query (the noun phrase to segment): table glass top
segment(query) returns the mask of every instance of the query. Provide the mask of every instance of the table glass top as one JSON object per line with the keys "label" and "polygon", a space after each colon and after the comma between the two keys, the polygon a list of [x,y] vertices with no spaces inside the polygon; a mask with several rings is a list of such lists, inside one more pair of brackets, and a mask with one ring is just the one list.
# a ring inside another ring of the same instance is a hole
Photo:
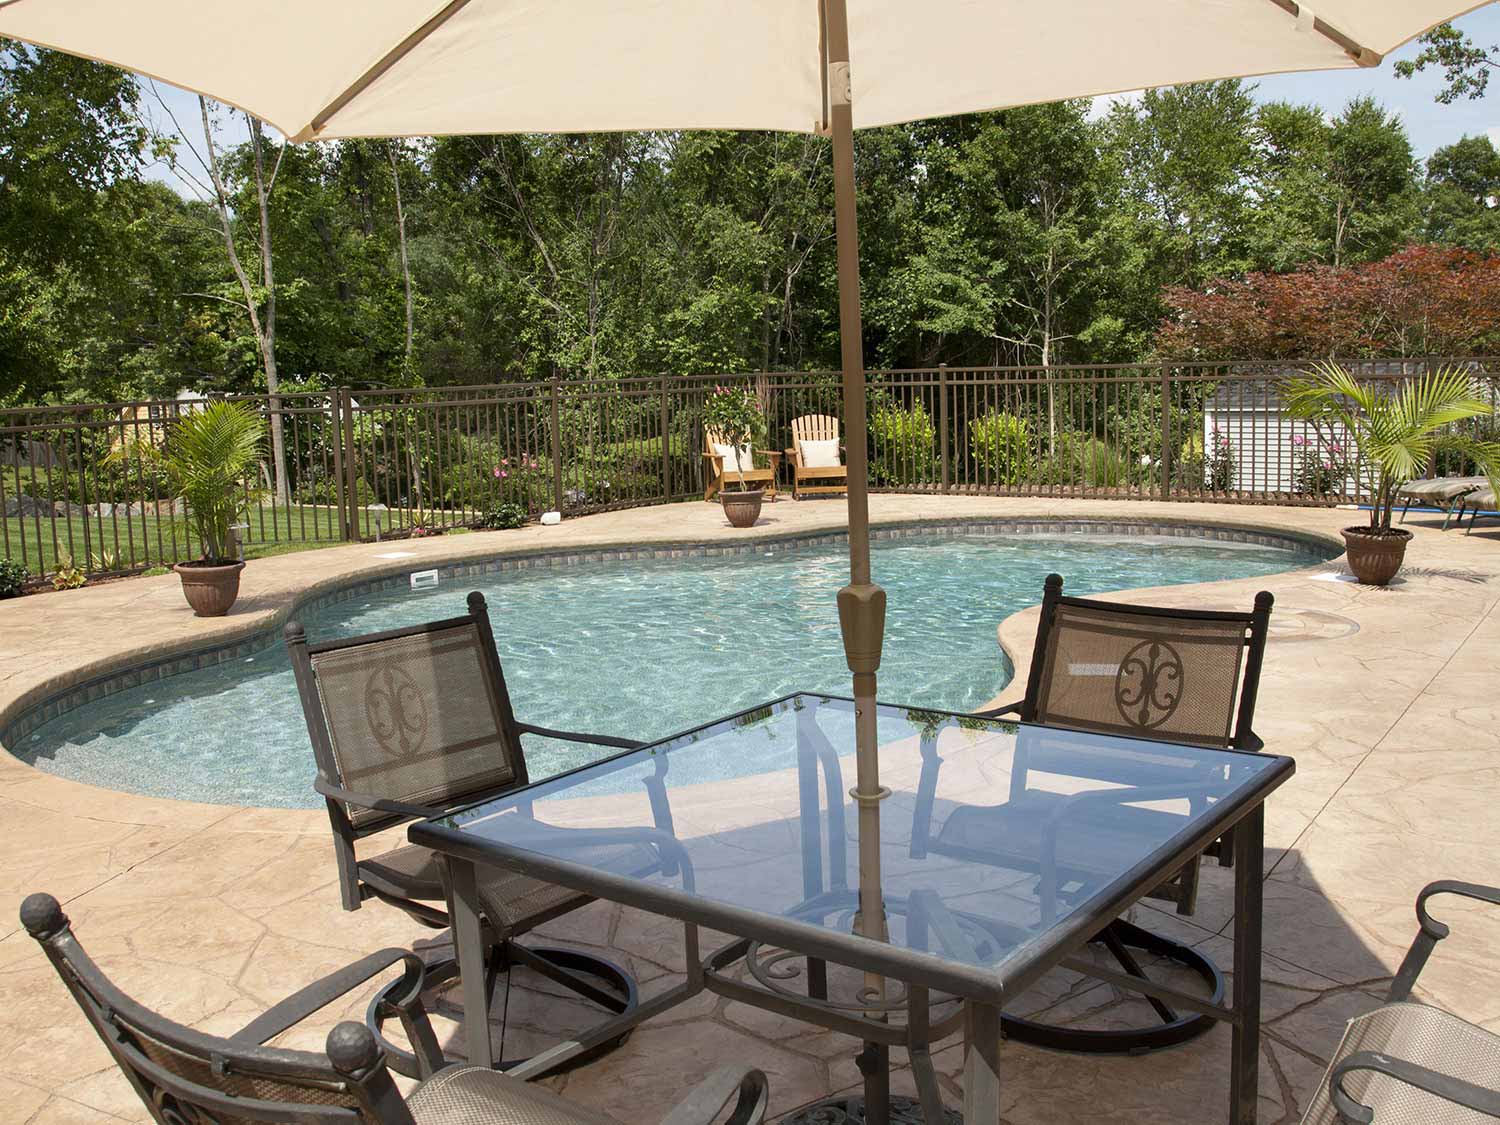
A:
{"label": "table glass top", "polygon": [[[892,792],[880,805],[879,852],[890,942],[977,967],[995,964],[1076,912],[1098,911],[1149,862],[1169,876],[1210,822],[1259,799],[1291,768],[1287,759],[1051,729],[881,704],[878,709],[880,783]],[[526,852],[730,905],[843,932],[851,931],[857,898],[859,854],[857,807],[848,794],[855,781],[855,704],[819,695],[799,695],[477,805],[434,822],[489,850]]]}

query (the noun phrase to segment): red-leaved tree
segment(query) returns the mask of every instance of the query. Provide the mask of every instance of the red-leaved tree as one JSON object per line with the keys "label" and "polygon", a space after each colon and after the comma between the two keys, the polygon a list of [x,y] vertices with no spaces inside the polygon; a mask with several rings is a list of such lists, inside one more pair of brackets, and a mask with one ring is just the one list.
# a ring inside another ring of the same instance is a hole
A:
{"label": "red-leaved tree", "polygon": [[1169,311],[1154,339],[1157,355],[1167,359],[1300,359],[1326,357],[1375,358],[1410,356],[1493,354],[1500,349],[1500,258],[1456,248],[1412,245],[1380,261],[1336,268],[1319,264],[1283,274],[1251,273],[1240,279],[1214,281],[1201,292],[1173,286],[1162,294]]}

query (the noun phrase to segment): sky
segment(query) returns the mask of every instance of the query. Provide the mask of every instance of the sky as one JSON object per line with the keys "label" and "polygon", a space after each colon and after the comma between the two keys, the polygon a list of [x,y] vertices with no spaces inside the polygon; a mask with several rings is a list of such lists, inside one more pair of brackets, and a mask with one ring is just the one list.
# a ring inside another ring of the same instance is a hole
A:
{"label": "sky", "polygon": [[[1433,99],[1443,85],[1441,72],[1430,69],[1406,80],[1395,77],[1394,61],[1415,56],[1421,48],[1413,42],[1388,56],[1378,68],[1277,75],[1248,80],[1255,86],[1254,96],[1261,101],[1283,100],[1320,105],[1329,116],[1336,115],[1353,98],[1368,93],[1402,118],[1419,159],[1425,160],[1435,149],[1469,135],[1486,134],[1500,148],[1500,75],[1492,94],[1478,101],[1462,100],[1446,106]],[[1454,22],[1484,48],[1500,43],[1500,3],[1491,3]],[[159,83],[156,88],[183,128],[201,145],[200,121],[196,95]],[[226,112],[221,114],[217,133],[222,143],[233,144],[248,138],[243,118]],[[166,182],[184,194],[191,194],[166,166],[158,165],[148,170],[148,177]],[[172,124],[160,106],[152,107],[163,130]],[[1097,99],[1096,108],[1102,112],[1112,100],[1131,94]],[[202,177],[191,154],[184,154],[184,164]]]}

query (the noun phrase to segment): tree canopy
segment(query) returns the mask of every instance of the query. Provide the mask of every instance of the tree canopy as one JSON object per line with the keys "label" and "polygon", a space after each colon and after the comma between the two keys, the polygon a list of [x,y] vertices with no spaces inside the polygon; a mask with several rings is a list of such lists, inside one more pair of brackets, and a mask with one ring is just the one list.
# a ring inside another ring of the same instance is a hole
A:
{"label": "tree canopy", "polygon": [[[471,137],[285,146],[265,133],[221,152],[192,120],[155,127],[150,88],[111,68],[0,40],[0,404],[169,395],[180,389],[247,391],[341,384],[355,387],[836,367],[839,359],[830,152],[820,137],[734,132]],[[1334,313],[1344,284],[1395,293],[1414,270],[1463,307],[1441,322],[1465,325],[1494,293],[1487,279],[1470,299],[1450,279],[1489,277],[1488,255],[1500,249],[1500,156],[1485,138],[1464,138],[1419,165],[1399,119],[1370,99],[1356,99],[1330,120],[1315,106],[1256,102],[1251,84],[1229,81],[1149,91],[1097,115],[1085,99],[861,132],[856,139],[867,356],[881,366],[1129,361],[1234,348],[1242,359],[1285,353],[1291,338],[1323,355],[1332,337],[1219,325],[1193,341],[1183,333],[1236,293],[1264,320],[1279,277],[1311,287]],[[1363,352],[1486,341],[1467,329],[1372,328],[1352,311],[1338,344]],[[182,193],[147,176],[152,165],[180,173]],[[1316,316],[1308,295],[1297,316]]]}

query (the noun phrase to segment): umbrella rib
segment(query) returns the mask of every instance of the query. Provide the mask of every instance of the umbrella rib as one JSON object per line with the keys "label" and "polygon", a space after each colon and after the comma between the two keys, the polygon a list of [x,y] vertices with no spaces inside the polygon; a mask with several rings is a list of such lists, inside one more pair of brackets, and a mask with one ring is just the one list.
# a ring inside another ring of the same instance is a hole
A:
{"label": "umbrella rib", "polygon": [[[1347,35],[1315,14],[1313,20],[1313,29],[1340,47],[1361,67],[1375,67],[1382,61],[1383,55],[1360,44]],[[1269,0],[1295,18],[1300,15],[1304,7],[1295,0]]]}
{"label": "umbrella rib", "polygon": [[413,31],[369,68],[353,83],[313,117],[305,135],[297,139],[310,139],[323,130],[328,121],[414,49],[467,5],[470,0],[451,0],[442,9]]}

